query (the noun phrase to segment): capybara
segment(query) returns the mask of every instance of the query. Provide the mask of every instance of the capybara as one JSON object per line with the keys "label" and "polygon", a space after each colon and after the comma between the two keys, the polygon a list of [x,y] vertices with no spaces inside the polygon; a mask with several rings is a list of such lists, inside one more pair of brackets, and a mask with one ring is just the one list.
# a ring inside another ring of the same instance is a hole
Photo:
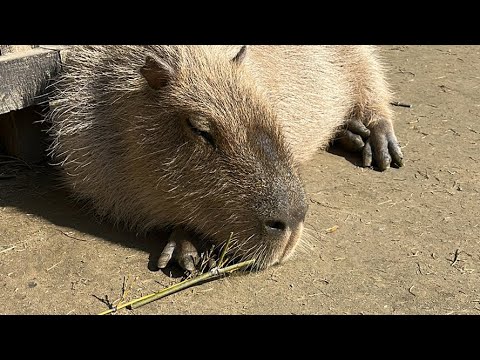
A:
{"label": "capybara", "polygon": [[63,179],[78,197],[90,201],[99,214],[140,231],[172,227],[172,234],[159,260],[161,269],[173,258],[186,270],[193,270],[198,257],[199,239],[219,246],[231,237],[230,255],[237,259],[255,259],[255,269],[262,269],[289,259],[301,238],[307,203],[303,186],[296,167],[335,139],[351,150],[363,152],[363,165],[385,170],[391,165],[402,166],[402,154],[392,126],[391,96],[376,48],[369,46],[116,46],[73,46],[56,83],[50,112],[47,118],[51,123],[51,154],[64,173]]}

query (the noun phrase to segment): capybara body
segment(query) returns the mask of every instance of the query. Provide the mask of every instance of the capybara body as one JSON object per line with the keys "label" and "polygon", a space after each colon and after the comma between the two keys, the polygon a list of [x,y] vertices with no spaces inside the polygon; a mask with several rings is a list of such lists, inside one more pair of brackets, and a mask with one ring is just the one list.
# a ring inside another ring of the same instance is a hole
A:
{"label": "capybara body", "polygon": [[55,104],[50,113],[52,143],[51,152],[57,164],[63,169],[64,179],[78,197],[89,200],[100,214],[140,230],[148,230],[170,226],[220,245],[232,236],[232,251],[241,258],[256,258],[256,267],[260,269],[287,259],[301,238],[304,218],[307,208],[303,186],[296,169],[298,164],[310,158],[317,150],[326,146],[336,133],[349,124],[364,126],[368,136],[348,135],[362,143],[365,158],[372,154],[385,169],[393,158],[400,160],[399,150],[390,155],[397,144],[391,123],[390,96],[375,48],[367,46],[80,46],[72,48],[56,86]]}

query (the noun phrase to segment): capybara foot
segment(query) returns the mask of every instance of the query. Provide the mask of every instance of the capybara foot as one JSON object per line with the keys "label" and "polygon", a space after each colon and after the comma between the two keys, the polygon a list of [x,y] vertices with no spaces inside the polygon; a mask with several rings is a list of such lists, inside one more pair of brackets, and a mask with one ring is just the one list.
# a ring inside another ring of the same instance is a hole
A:
{"label": "capybara foot", "polygon": [[370,130],[359,120],[353,119],[349,119],[345,124],[343,128],[338,131],[335,137],[334,141],[340,145],[344,149],[351,152],[357,152],[361,151],[364,147],[367,140],[370,136]]}
{"label": "capybara foot", "polygon": [[371,167],[373,162],[380,171],[386,170],[391,164],[398,167],[403,166],[403,155],[399,144],[393,129],[392,123],[386,120],[379,120],[370,126],[370,137],[367,139],[363,148],[363,167]]}
{"label": "capybara foot", "polygon": [[382,171],[387,169],[392,164],[398,167],[403,166],[403,155],[394,132],[391,122],[384,120],[379,120],[373,123],[367,128],[360,120],[354,119],[349,119],[346,123],[344,128],[338,131],[334,141],[347,151],[358,152],[362,151],[362,162],[364,167],[369,167],[375,164],[378,169]]}
{"label": "capybara foot", "polygon": [[158,268],[165,268],[172,258],[184,269],[191,272],[195,270],[195,266],[198,264],[199,258],[198,252],[193,242],[192,235],[183,229],[176,227],[171,234],[168,242],[162,252],[158,261]]}

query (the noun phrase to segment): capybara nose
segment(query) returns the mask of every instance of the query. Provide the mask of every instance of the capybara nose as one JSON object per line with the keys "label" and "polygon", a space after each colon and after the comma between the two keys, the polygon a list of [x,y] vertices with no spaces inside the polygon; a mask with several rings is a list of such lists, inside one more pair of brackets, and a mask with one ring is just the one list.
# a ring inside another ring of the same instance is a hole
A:
{"label": "capybara nose", "polygon": [[267,219],[263,222],[264,228],[267,234],[273,236],[282,236],[284,232],[288,231],[292,231],[296,229],[304,220],[307,212],[307,207],[303,204],[298,208],[293,210],[287,211],[282,214],[275,214],[278,216],[273,216]]}

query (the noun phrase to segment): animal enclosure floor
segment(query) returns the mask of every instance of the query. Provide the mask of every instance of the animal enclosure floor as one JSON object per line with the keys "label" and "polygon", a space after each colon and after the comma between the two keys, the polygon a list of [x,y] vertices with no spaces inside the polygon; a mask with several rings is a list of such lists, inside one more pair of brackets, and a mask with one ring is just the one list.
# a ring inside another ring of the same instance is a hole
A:
{"label": "animal enclosure floor", "polygon": [[[480,46],[383,46],[382,52],[389,67],[389,78],[397,101],[413,104],[412,108],[394,107],[396,132],[405,153],[405,167],[381,173],[355,166],[357,159],[350,159],[328,152],[321,152],[301,169],[310,202],[306,230],[312,249],[283,264],[258,273],[236,276],[203,284],[167,297],[133,311],[122,309],[123,314],[480,314]],[[126,277],[126,300],[137,298],[179,281],[160,271],[148,270],[157,257],[165,240],[165,233],[143,237],[98,222],[57,188],[51,171],[44,167],[27,167],[0,159],[0,314],[95,314],[108,308],[101,300],[115,301],[121,297],[123,284]]]}

